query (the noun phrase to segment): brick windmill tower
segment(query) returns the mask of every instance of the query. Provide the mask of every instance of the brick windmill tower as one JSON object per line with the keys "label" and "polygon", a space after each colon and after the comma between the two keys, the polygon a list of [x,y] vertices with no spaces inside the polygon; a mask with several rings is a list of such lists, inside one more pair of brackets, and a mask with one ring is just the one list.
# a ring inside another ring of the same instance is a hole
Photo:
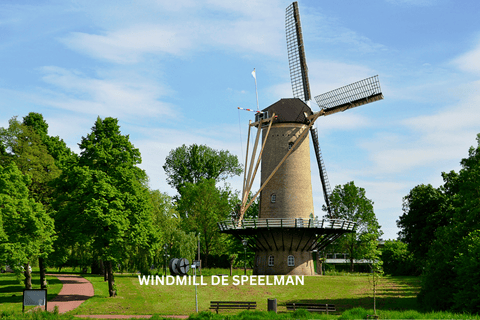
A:
{"label": "brick windmill tower", "polygon": [[[377,75],[314,97],[321,110],[314,113],[309,106],[311,98],[298,7],[295,1],[286,10],[286,23],[287,45],[293,93],[294,99],[282,99],[256,114],[255,122],[249,122],[248,141],[250,141],[251,128],[255,127],[257,131],[249,165],[249,144],[247,144],[247,151],[241,208],[238,215],[231,220],[219,222],[219,228],[221,232],[232,234],[240,239],[245,240],[249,247],[256,252],[254,274],[305,275],[314,275],[313,253],[324,248],[345,233],[354,232],[355,222],[337,219],[332,214],[329,202],[331,191],[319,145],[317,130],[314,125],[318,117],[329,115],[378,100],[383,99]],[[321,220],[314,219],[314,210],[312,192],[310,162],[310,137],[312,139],[329,218]],[[258,219],[243,219],[244,213],[258,196],[260,196],[260,209]],[[261,187],[249,201],[248,196],[261,163]]]}

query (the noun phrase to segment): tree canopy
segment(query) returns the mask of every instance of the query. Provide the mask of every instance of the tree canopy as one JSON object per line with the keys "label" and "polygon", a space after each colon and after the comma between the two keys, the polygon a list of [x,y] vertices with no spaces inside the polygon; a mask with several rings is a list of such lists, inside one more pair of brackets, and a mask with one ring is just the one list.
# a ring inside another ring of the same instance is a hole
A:
{"label": "tree canopy", "polygon": [[41,256],[45,256],[52,251],[52,243],[55,238],[54,225],[53,219],[49,216],[41,204],[31,198],[27,187],[31,182],[31,178],[27,175],[23,175],[13,162],[4,167],[0,165],[0,263],[9,265],[15,268],[22,266],[25,271],[25,288],[31,289],[31,281],[29,269],[31,262]]}
{"label": "tree canopy", "polygon": [[165,161],[164,169],[167,175],[167,182],[179,192],[182,187],[187,183],[197,184],[201,179],[212,179],[218,182],[242,173],[242,168],[238,161],[237,157],[224,150],[219,151],[211,148],[205,145],[200,145],[194,144],[189,146],[183,145],[175,149],[171,150]]}
{"label": "tree canopy", "polygon": [[[369,244],[371,239],[368,235],[373,235],[373,238],[378,239],[382,234],[380,227],[375,215],[373,207],[373,201],[366,197],[365,188],[357,187],[352,180],[344,185],[337,185],[330,196],[330,205],[334,218],[349,220],[357,223],[356,232],[347,234],[341,237],[335,244],[338,248],[344,252],[348,252],[351,266],[351,271],[353,271],[353,260],[362,258],[369,253]],[[322,210],[327,211],[325,205]]]}
{"label": "tree canopy", "polygon": [[421,185],[413,188],[405,199],[404,212],[399,221],[400,235],[412,248],[412,252],[418,256],[422,254],[426,257],[422,262],[423,268],[422,287],[417,299],[425,310],[445,310],[449,309],[464,312],[479,313],[480,279],[478,275],[478,252],[480,252],[480,243],[478,239],[480,208],[480,133],[477,137],[477,146],[470,148],[468,157],[460,161],[461,169],[457,174],[453,171],[446,173],[442,173],[444,184],[436,189],[430,186]]}
{"label": "tree canopy", "polygon": [[56,221],[66,232],[64,236],[73,243],[79,243],[90,248],[95,256],[105,263],[108,273],[110,297],[115,295],[115,289],[113,285],[113,267],[127,259],[132,260],[134,256],[146,258],[138,262],[137,267],[144,266],[152,261],[152,256],[158,245],[158,231],[153,228],[151,213],[151,205],[149,193],[145,185],[146,179],[146,173],[135,165],[141,162],[140,151],[133,146],[128,137],[121,134],[117,119],[111,118],[97,119],[90,134],[83,138],[80,144],[81,153],[78,162],[79,166],[65,170],[60,182],[58,200],[56,205],[58,212]]}

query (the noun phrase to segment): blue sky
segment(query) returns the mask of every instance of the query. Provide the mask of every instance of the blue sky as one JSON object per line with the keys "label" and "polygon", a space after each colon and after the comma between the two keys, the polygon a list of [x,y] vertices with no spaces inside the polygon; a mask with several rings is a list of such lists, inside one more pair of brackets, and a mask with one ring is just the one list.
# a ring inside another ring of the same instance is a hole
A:
{"label": "blue sky", "polygon": [[[23,117],[30,112],[42,113],[49,125],[49,134],[61,136],[76,153],[81,137],[89,133],[97,116],[118,118],[122,130],[142,153],[142,167],[148,172],[151,187],[174,195],[174,191],[166,184],[162,166],[169,151],[183,144],[206,144],[217,149],[226,149],[243,159],[248,121],[254,114],[245,111],[239,112],[236,107],[256,108],[255,87],[251,72],[256,67],[260,108],[264,108],[282,98],[292,97],[284,30],[285,8],[292,2],[276,0],[261,1],[193,0],[161,1],[17,1],[1,0],[0,5],[0,127],[6,127],[11,116]],[[423,0],[305,1],[299,3],[311,88],[314,96],[378,73],[385,98],[381,101],[317,120],[319,138],[331,186],[353,181],[364,189],[373,201],[385,238],[396,238],[398,230],[395,222],[402,213],[402,198],[417,184],[430,183],[437,188],[442,182],[441,171],[459,170],[459,161],[468,155],[468,148],[476,144],[480,115],[480,1]],[[317,169],[312,161],[312,180],[316,215],[322,216],[323,197]],[[234,189],[240,189],[241,178],[228,180]]]}

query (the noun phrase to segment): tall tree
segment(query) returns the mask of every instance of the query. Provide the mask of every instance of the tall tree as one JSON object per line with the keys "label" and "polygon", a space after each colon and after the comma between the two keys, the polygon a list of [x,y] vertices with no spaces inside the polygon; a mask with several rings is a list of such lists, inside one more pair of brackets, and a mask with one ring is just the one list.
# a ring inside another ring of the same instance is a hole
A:
{"label": "tall tree", "polygon": [[215,150],[205,145],[198,145],[194,144],[190,146],[183,145],[171,151],[165,161],[164,169],[167,175],[167,182],[180,193],[180,189],[187,183],[197,184],[201,179],[212,179],[218,182],[242,173],[242,168],[238,161],[237,157],[224,150]]}
{"label": "tall tree", "polygon": [[177,210],[183,219],[183,225],[185,229],[190,232],[194,232],[201,235],[205,260],[205,266],[208,266],[208,257],[214,249],[216,245],[221,245],[217,240],[222,236],[218,231],[217,223],[227,217],[231,212],[233,208],[230,198],[230,193],[228,189],[224,190],[218,189],[215,185],[215,180],[211,179],[205,179],[200,181],[196,184],[187,182],[180,190],[181,197],[177,204]]}
{"label": "tall tree", "polygon": [[67,234],[76,236],[71,241],[90,247],[94,253],[103,261],[107,271],[110,296],[115,296],[116,292],[113,273],[114,266],[127,260],[134,261],[136,257],[147,257],[151,262],[155,251],[158,245],[158,233],[153,227],[149,192],[146,186],[147,176],[137,165],[141,163],[141,157],[140,153],[129,140],[129,136],[121,134],[117,119],[111,118],[97,119],[91,131],[79,144],[81,152],[78,167],[65,170],[61,178],[60,190],[61,194],[56,205],[58,212],[56,221],[70,230]]}
{"label": "tall tree", "polygon": [[[158,190],[151,190],[150,193],[153,209],[152,213],[153,219],[153,224],[155,228],[162,231],[162,238],[160,242],[163,246],[158,248],[155,257],[155,264],[166,266],[168,262],[168,257],[164,257],[165,253],[171,258],[180,257],[189,259],[189,261],[194,261],[197,245],[197,241],[195,232],[185,232],[182,228],[182,220],[176,210],[172,198],[165,193],[162,193]],[[166,245],[166,253],[164,246]]]}
{"label": "tall tree", "polygon": [[46,212],[42,205],[29,196],[29,192],[27,185],[31,183],[31,176],[23,175],[13,162],[4,167],[0,165],[0,264],[7,264],[18,269],[15,271],[19,272],[18,266],[22,266],[24,271],[26,289],[32,289],[30,270],[30,265],[33,260],[52,251],[52,245],[54,238],[54,224],[52,219]]}
{"label": "tall tree", "polygon": [[[477,137],[477,146],[470,148],[468,157],[461,160],[461,169],[457,175],[453,172],[443,175],[445,182],[444,188],[449,200],[447,224],[438,228],[435,232],[435,236],[427,255],[427,261],[422,279],[422,288],[419,294],[419,300],[425,309],[443,310],[453,308],[466,312],[479,313],[478,304],[470,303],[478,300],[478,290],[470,290],[470,287],[480,287],[480,282],[476,276],[476,264],[467,256],[478,252],[478,234],[476,230],[480,230],[480,133]],[[468,286],[464,283],[468,279]]]}
{"label": "tall tree", "polygon": [[[52,181],[58,177],[60,172],[46,146],[43,142],[40,135],[35,131],[33,127],[20,123],[14,116],[9,122],[9,128],[0,128],[0,139],[6,147],[7,154],[3,159],[4,164],[10,161],[15,163],[22,173],[30,176],[32,181],[29,185],[30,195],[38,202],[42,203],[50,215],[50,206],[53,192]],[[39,262],[42,288],[46,288],[46,283],[45,270],[43,261],[46,255],[39,255]]]}
{"label": "tall tree", "polygon": [[[353,263],[354,259],[359,259],[368,253],[369,247],[365,235],[369,234],[374,236],[377,240],[383,233],[381,230],[373,209],[373,201],[366,197],[365,189],[358,187],[352,181],[342,186],[337,184],[330,196],[330,205],[334,216],[340,219],[346,219],[357,223],[356,232],[347,234],[343,236],[337,241],[336,246],[341,250],[349,254],[350,265],[350,269],[353,273],[354,264]],[[322,210],[327,211],[325,205]]]}
{"label": "tall tree", "polygon": [[75,163],[77,159],[77,155],[71,151],[63,140],[57,136],[50,136],[48,133],[48,125],[41,114],[39,113],[30,112],[27,116],[23,117],[23,124],[31,128],[39,135],[42,142],[47,148],[49,154],[54,158],[55,164],[57,167],[63,170],[66,166],[71,165]]}
{"label": "tall tree", "polygon": [[438,228],[448,223],[447,196],[442,192],[442,188],[435,189],[431,184],[426,185],[422,184],[413,188],[408,195],[403,198],[403,214],[397,221],[397,225],[400,229],[399,234],[399,239],[408,245],[408,249],[413,255],[418,268],[421,270],[425,265],[427,253],[435,237],[435,233]]}

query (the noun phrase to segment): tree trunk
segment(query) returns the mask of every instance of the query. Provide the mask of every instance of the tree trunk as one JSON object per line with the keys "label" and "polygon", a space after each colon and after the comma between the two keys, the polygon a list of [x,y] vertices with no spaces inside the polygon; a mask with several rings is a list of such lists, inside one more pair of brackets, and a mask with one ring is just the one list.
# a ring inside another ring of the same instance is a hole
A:
{"label": "tree trunk", "polygon": [[24,272],[25,278],[24,282],[25,286],[25,289],[32,289],[32,287],[30,267],[29,263],[26,263],[24,266]]}
{"label": "tree trunk", "polygon": [[102,271],[104,276],[104,281],[108,281],[108,270],[109,266],[108,268],[109,263],[108,261],[106,262],[100,261],[102,267]]}
{"label": "tree trunk", "polygon": [[103,264],[102,266],[101,261],[97,260],[94,259],[91,264],[91,274],[96,274],[100,275],[104,274],[103,268]]}
{"label": "tree trunk", "polygon": [[108,276],[108,280],[109,292],[110,297],[115,297],[116,295],[116,291],[114,288],[114,278],[113,274],[112,265],[111,261],[107,261],[106,263],[105,261],[106,272]]}
{"label": "tree trunk", "polygon": [[46,272],[45,264],[44,263],[44,259],[40,257],[39,259],[40,277],[41,289],[47,289]]}

